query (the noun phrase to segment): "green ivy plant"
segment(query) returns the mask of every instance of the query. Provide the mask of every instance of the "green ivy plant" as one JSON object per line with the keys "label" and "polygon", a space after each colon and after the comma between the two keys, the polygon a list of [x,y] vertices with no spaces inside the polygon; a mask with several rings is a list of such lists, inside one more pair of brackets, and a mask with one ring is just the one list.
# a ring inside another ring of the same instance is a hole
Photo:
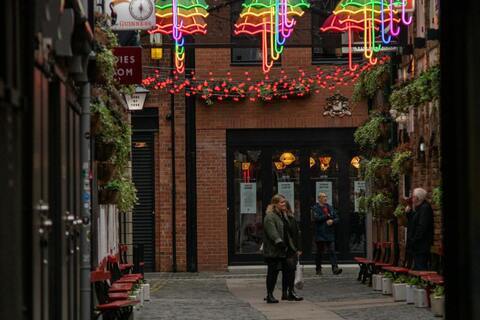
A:
{"label": "green ivy plant", "polygon": [[395,179],[399,179],[397,178],[402,174],[403,174],[407,173],[409,166],[410,165],[413,158],[413,153],[410,151],[404,151],[402,152],[398,152],[394,153],[393,158],[391,163],[392,175]]}
{"label": "green ivy plant", "polygon": [[406,113],[410,107],[414,107],[432,101],[440,96],[440,68],[437,66],[429,69],[421,74],[415,79],[409,82],[404,83],[397,89],[392,92],[389,99],[392,109],[396,110],[403,113]]}
{"label": "green ivy plant", "polygon": [[421,281],[420,278],[416,277],[412,277],[408,280],[407,284],[412,286],[416,286],[420,285]]}
{"label": "green ivy plant", "polygon": [[392,279],[393,281],[394,277],[394,274],[391,272],[385,272],[383,275],[384,278]]}
{"label": "green ivy plant", "polygon": [[101,124],[101,131],[97,137],[100,140],[105,143],[113,143],[118,135],[118,126],[115,118],[109,108],[105,104],[101,99],[96,99],[98,100],[91,104],[91,114],[99,114],[99,120]]}
{"label": "green ivy plant", "polygon": [[390,75],[390,69],[388,64],[382,64],[374,67],[361,73],[355,85],[352,97],[352,101],[357,102],[369,98],[373,98],[378,90],[384,88]]}
{"label": "green ivy plant", "polygon": [[364,215],[368,210],[370,205],[369,200],[370,202],[370,197],[363,195],[358,198],[358,202],[359,214]]}
{"label": "green ivy plant", "polygon": [[98,74],[99,72],[99,77],[107,87],[109,86],[113,86],[115,82],[115,77],[114,79],[116,67],[116,58],[111,50],[105,49],[97,53],[96,58],[96,67]]}
{"label": "green ivy plant", "polygon": [[435,188],[434,188],[432,192],[432,200],[433,204],[437,206],[437,207],[441,207],[442,205],[442,187],[440,186]]}
{"label": "green ivy plant", "polygon": [[400,217],[405,216],[405,209],[406,207],[402,204],[398,204],[396,208],[393,213],[395,217],[399,218]]}
{"label": "green ivy plant", "polygon": [[371,196],[369,203],[370,208],[374,216],[381,216],[383,212],[384,213],[386,209],[391,208],[393,205],[393,200],[392,195],[388,192],[379,192]]}
{"label": "green ivy plant", "polygon": [[117,179],[116,179],[109,181],[104,187],[104,189],[108,190],[117,191],[121,191],[122,188],[121,181]]}
{"label": "green ivy plant", "polygon": [[364,174],[364,179],[377,183],[379,179],[383,179],[387,176],[386,173],[390,172],[391,164],[391,159],[387,158],[379,158],[375,157],[365,163]]}
{"label": "green ivy plant", "polygon": [[387,121],[383,116],[376,114],[371,117],[365,124],[357,128],[354,134],[354,140],[362,149],[367,150],[371,150],[375,149],[380,138],[382,133],[381,128],[382,124]]}
{"label": "green ivy plant", "polygon": [[120,212],[130,212],[138,201],[137,195],[137,190],[132,180],[128,177],[123,176],[118,180],[120,183],[120,195],[119,200],[117,204],[117,208],[118,208]]}

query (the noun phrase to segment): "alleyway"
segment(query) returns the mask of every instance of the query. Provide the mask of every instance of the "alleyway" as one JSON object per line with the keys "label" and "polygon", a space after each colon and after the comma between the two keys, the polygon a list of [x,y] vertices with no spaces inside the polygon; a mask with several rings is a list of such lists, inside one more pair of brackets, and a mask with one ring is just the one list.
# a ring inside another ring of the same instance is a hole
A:
{"label": "alleyway", "polygon": [[[394,302],[391,296],[385,296],[356,281],[357,268],[344,268],[343,274],[335,277],[328,273],[320,277],[314,275],[313,269],[305,269],[305,289],[297,291],[306,298],[303,302],[286,302],[282,301],[278,304],[267,304],[263,302],[264,290],[264,270],[235,271],[228,273],[173,274],[162,273],[146,275],[152,287],[151,301],[146,304],[134,318],[138,320],[157,319],[219,320],[223,319],[242,320],[256,320],[264,319],[287,320],[299,319],[304,320],[316,319],[325,320],[385,320],[389,319],[402,320],[424,320],[436,318],[426,309],[420,309],[404,303]],[[280,293],[277,286],[275,297],[280,298]]]}

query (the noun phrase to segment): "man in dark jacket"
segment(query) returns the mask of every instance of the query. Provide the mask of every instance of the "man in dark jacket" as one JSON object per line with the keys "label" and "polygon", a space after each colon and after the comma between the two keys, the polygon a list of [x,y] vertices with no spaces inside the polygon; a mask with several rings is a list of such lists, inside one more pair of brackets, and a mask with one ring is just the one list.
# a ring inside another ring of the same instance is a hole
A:
{"label": "man in dark jacket", "polygon": [[410,217],[407,232],[407,246],[412,254],[414,263],[413,270],[427,270],[431,246],[433,242],[433,211],[430,205],[426,200],[427,192],[421,188],[416,188],[413,192],[413,211],[407,206],[406,210],[411,212],[409,213]]}
{"label": "man in dark jacket", "polygon": [[325,248],[329,250],[330,259],[332,267],[332,272],[336,275],[341,273],[342,269],[338,268],[335,250],[335,234],[334,225],[339,224],[339,219],[334,210],[328,203],[327,195],[324,193],[319,193],[318,201],[312,208],[313,218],[315,222],[315,240],[317,245],[316,264],[316,269],[317,275],[322,275],[322,268],[321,264],[322,260],[322,255]]}

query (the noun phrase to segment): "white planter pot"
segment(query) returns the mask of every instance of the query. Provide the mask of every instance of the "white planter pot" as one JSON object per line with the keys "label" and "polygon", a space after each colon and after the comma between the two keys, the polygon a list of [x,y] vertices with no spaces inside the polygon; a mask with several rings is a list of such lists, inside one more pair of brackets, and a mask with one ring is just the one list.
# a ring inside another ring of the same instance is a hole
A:
{"label": "white planter pot", "polygon": [[435,317],[444,317],[445,298],[444,296],[438,297],[434,297],[433,293],[431,296],[430,294],[431,310]]}
{"label": "white planter pot", "polygon": [[412,285],[408,285],[407,283],[406,288],[406,303],[409,304],[413,304],[414,302],[414,290],[416,287]]}
{"label": "white planter pot", "polygon": [[382,293],[385,295],[391,295],[392,293],[392,279],[390,278],[384,278],[386,277],[382,278]]}
{"label": "white planter pot", "polygon": [[144,300],[146,301],[150,301],[150,284],[146,283],[142,285],[144,294]]}
{"label": "white planter pot", "polygon": [[405,301],[406,299],[406,284],[402,283],[394,283],[392,287],[392,289],[394,301]]}
{"label": "white planter pot", "polygon": [[380,291],[382,291],[382,275],[377,274],[373,274],[375,275],[372,275],[372,286],[373,290]]}
{"label": "white planter pot", "polygon": [[415,307],[421,308],[425,308],[428,307],[428,297],[425,289],[418,288],[414,290],[414,299]]}

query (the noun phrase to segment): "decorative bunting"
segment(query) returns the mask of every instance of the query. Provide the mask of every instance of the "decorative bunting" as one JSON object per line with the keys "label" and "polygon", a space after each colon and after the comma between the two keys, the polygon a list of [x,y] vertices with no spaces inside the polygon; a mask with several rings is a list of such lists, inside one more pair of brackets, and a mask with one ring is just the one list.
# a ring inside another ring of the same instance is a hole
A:
{"label": "decorative bunting", "polygon": [[235,35],[243,34],[254,35],[260,34],[262,38],[262,67],[264,73],[268,73],[273,65],[274,61],[279,59],[284,47],[287,38],[292,34],[296,21],[293,17],[299,17],[303,15],[305,9],[309,8],[309,3],[304,0],[246,0],[235,27]]}
{"label": "decorative bunting", "polygon": [[148,32],[151,34],[156,33],[160,33],[168,35],[170,34],[175,42],[175,65],[178,73],[183,73],[185,69],[184,59],[185,61],[184,35],[206,34],[207,30],[207,24],[204,19],[208,16],[208,6],[204,0],[156,0],[156,29]]}

